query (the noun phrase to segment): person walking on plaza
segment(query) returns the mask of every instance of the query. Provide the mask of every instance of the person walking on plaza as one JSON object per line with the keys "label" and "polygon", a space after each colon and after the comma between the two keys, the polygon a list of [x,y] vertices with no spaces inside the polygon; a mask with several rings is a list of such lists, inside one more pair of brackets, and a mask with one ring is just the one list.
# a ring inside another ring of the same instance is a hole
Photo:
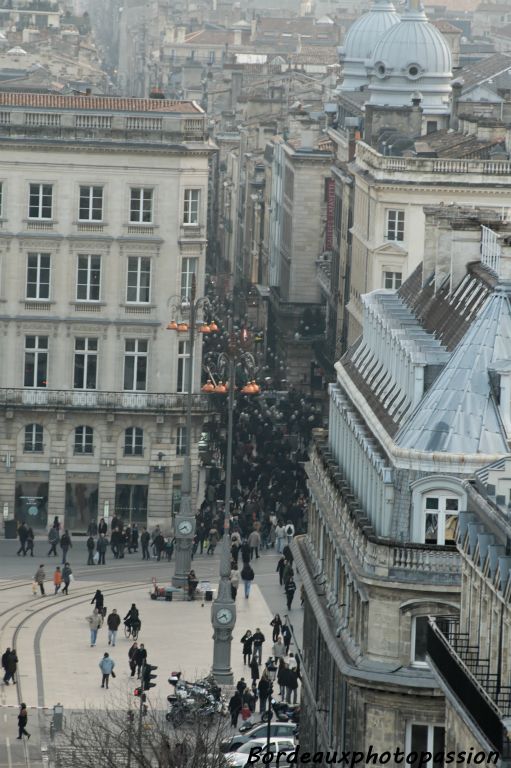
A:
{"label": "person walking on plaza", "polygon": [[94,565],[94,559],[95,541],[93,536],[89,536],[86,543],[88,554],[87,565]]}
{"label": "person walking on plaza", "polygon": [[62,570],[62,577],[64,584],[64,586],[62,590],[62,594],[68,595],[68,591],[70,582],[72,577],[72,570],[68,562],[66,561]]}
{"label": "person walking on plaza", "polygon": [[142,560],[150,560],[149,546],[150,540],[150,535],[146,528],[143,528],[142,533],[140,537],[140,541],[142,549]]}
{"label": "person walking on plaza", "polygon": [[131,677],[134,677],[136,672],[136,653],[138,649],[138,645],[135,641],[128,651],[128,655],[129,665],[131,672]]}
{"label": "person walking on plaza", "polygon": [[115,664],[114,660],[109,656],[109,653],[105,652],[103,657],[99,663],[100,668],[102,673],[102,677],[101,688],[109,689],[109,680],[110,676],[115,677],[114,671]]}
{"label": "person walking on plaza", "polygon": [[289,582],[294,576],[294,572],[292,564],[287,560],[283,570],[283,579],[284,589],[286,590]]}
{"label": "person walking on plaza", "polygon": [[31,557],[35,556],[34,555],[34,542],[35,536],[32,527],[29,527],[27,531],[27,536],[25,548],[25,552],[27,553],[29,552]]}
{"label": "person walking on plaza", "polygon": [[8,647],[4,653],[2,655],[1,660],[1,664],[4,671],[4,673],[3,682],[8,685],[9,683],[9,677],[7,671],[7,663],[8,657],[10,653],[10,647]]}
{"label": "person walking on plaza", "polygon": [[24,522],[18,527],[18,535],[20,546],[17,552],[18,557],[22,553],[24,557],[26,554],[26,545],[28,534],[28,528]]}
{"label": "person walking on plaza", "polygon": [[282,639],[284,644],[286,656],[289,654],[289,649],[292,637],[291,631],[288,625],[284,624],[282,628]]}
{"label": "person walking on plaza", "polygon": [[284,557],[282,556],[277,563],[276,571],[279,575],[279,582],[280,586],[283,586],[283,575],[284,569],[286,565],[286,561]]}
{"label": "person walking on plaza", "polygon": [[37,570],[34,576],[34,582],[38,585],[41,595],[45,596],[45,591],[44,587],[45,575],[44,566],[42,563]]}
{"label": "person walking on plaza", "polygon": [[108,638],[108,644],[115,647],[117,633],[121,620],[118,614],[116,609],[113,609],[111,613],[107,616]]}
{"label": "person walking on plaza", "polygon": [[18,735],[17,739],[21,740],[24,734],[29,739],[31,734],[26,731],[26,726],[28,722],[28,714],[27,707],[25,703],[20,703],[20,710],[18,716]]}
{"label": "person walking on plaza", "polygon": [[105,556],[108,544],[108,540],[102,532],[99,537],[96,545],[96,549],[99,555],[98,565],[105,564]]}
{"label": "person walking on plaza", "polygon": [[101,591],[97,589],[91,601],[91,605],[92,603],[101,615],[104,607],[104,597]]}
{"label": "person walking on plaza", "polygon": [[281,632],[282,625],[282,621],[279,614],[275,614],[275,615],[269,625],[273,627],[272,638],[272,642],[276,642]]}
{"label": "person walking on plaza", "polygon": [[241,712],[243,704],[242,701],[242,697],[238,690],[235,690],[229,702],[228,707],[231,717],[231,724],[233,727],[237,727],[238,718]]}
{"label": "person walking on plaza", "polygon": [[274,658],[278,659],[283,658],[286,654],[285,646],[281,636],[279,636],[273,645],[272,650],[272,654]]}
{"label": "person walking on plaza", "polygon": [[296,590],[296,584],[293,578],[291,577],[287,584],[286,589],[287,606],[288,610],[291,610],[293,600]]}
{"label": "person walking on plaza", "polygon": [[101,537],[101,535],[106,536],[107,530],[108,530],[108,526],[104,518],[101,518],[101,519],[98,525],[98,533]]}
{"label": "person walking on plaza", "polygon": [[271,687],[271,683],[267,669],[265,668],[262,674],[257,687],[258,691],[259,699],[259,710],[261,714],[266,710],[266,706],[270,693]]}
{"label": "person walking on plaza", "polygon": [[231,567],[230,579],[231,585],[231,596],[233,600],[236,600],[237,593],[239,586],[240,579],[240,575],[235,562],[232,562]]}
{"label": "person walking on plaza", "polygon": [[275,528],[276,544],[276,549],[277,553],[281,554],[286,540],[285,529],[281,522],[279,522]]}
{"label": "person walking on plaza", "polygon": [[252,659],[250,664],[251,676],[253,687],[256,685],[257,681],[259,678],[259,664],[257,658],[254,656]]}
{"label": "person walking on plaza", "polygon": [[295,528],[291,521],[289,519],[286,524],[285,529],[286,542],[289,547],[295,534]]}
{"label": "person walking on plaza", "polygon": [[140,678],[141,674],[141,669],[147,658],[147,652],[145,648],[144,644],[140,644],[135,653],[134,658],[136,666],[137,673],[137,677]]}
{"label": "person walking on plaza", "polygon": [[102,624],[102,618],[96,609],[94,609],[92,614],[86,618],[89,624],[90,632],[90,647],[94,647],[96,645],[97,635],[98,631]]}
{"label": "person walking on plaza", "polygon": [[241,578],[244,584],[245,598],[249,598],[251,586],[255,576],[254,572],[252,568],[249,563],[245,563],[241,572]]}
{"label": "person walking on plaza", "polygon": [[59,542],[59,533],[58,529],[53,526],[48,533],[48,540],[50,545],[50,549],[47,556],[58,556],[57,549],[56,549]]}
{"label": "person walking on plaza", "polygon": [[4,675],[3,680],[5,685],[9,685],[11,679],[14,685],[15,683],[15,676],[18,662],[18,658],[15,650],[13,649],[7,648],[6,652],[2,656],[2,666],[4,670]]}
{"label": "person walking on plaza", "polygon": [[240,641],[243,645],[243,659],[244,665],[250,664],[252,655],[253,637],[251,631],[247,630],[243,636]]}
{"label": "person walking on plaza", "polygon": [[66,563],[68,550],[72,547],[72,543],[71,538],[67,529],[64,532],[64,533],[60,539],[60,546],[62,550],[62,562],[63,566]]}
{"label": "person walking on plaza", "polygon": [[61,587],[62,581],[62,574],[61,570],[59,566],[57,566],[54,573],[53,577],[54,591],[55,596],[59,591]]}
{"label": "person walking on plaza", "polygon": [[259,559],[259,550],[261,543],[261,536],[257,530],[253,530],[250,534],[248,538],[248,544],[250,548],[250,559],[254,558]]}
{"label": "person walking on plaza", "polygon": [[258,626],[253,636],[253,658],[257,659],[259,663],[262,663],[262,646],[265,641],[265,637]]}

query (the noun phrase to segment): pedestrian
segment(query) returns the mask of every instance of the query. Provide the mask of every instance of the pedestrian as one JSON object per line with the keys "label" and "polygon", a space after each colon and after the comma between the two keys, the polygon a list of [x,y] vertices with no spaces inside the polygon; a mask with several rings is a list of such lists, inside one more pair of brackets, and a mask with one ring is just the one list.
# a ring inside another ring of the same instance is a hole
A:
{"label": "pedestrian", "polygon": [[101,518],[101,519],[98,525],[98,533],[101,537],[101,535],[106,536],[107,530],[108,530],[108,526],[104,518]]}
{"label": "pedestrian", "polygon": [[113,659],[109,655],[109,653],[105,652],[103,657],[99,663],[100,668],[102,673],[102,677],[101,688],[109,689],[109,680],[110,676],[115,677],[114,669],[115,663]]}
{"label": "pedestrian", "polygon": [[277,673],[277,682],[279,686],[280,692],[279,690],[281,700],[284,701],[286,692],[286,681],[287,683],[286,674],[286,666],[285,662],[282,657],[279,661]]}
{"label": "pedestrian", "polygon": [[142,560],[150,560],[149,545],[150,539],[150,535],[145,526],[142,530],[142,533],[140,537],[140,541],[142,549]]}
{"label": "pedestrian", "polygon": [[244,692],[247,687],[246,681],[245,681],[244,677],[241,677],[239,681],[238,681],[236,685],[236,689],[240,694],[242,697]]}
{"label": "pedestrian", "polygon": [[67,529],[66,529],[60,539],[60,546],[62,550],[62,562],[63,566],[66,563],[68,550],[72,547],[72,543],[70,535]]}
{"label": "pedestrian", "polygon": [[62,594],[68,595],[69,584],[70,584],[72,577],[72,570],[68,562],[66,561],[62,570],[62,579],[64,583],[64,586],[62,590]]}
{"label": "pedestrian", "polygon": [[106,538],[104,533],[101,533],[99,537],[96,545],[96,549],[99,554],[98,565],[105,564],[105,556],[108,544],[108,539]]}
{"label": "pedestrian", "polygon": [[59,542],[59,534],[58,529],[53,526],[48,533],[48,540],[50,545],[50,549],[47,556],[58,556],[57,551],[57,546]]}
{"label": "pedestrian", "polygon": [[118,614],[116,609],[113,609],[111,613],[107,616],[108,638],[108,644],[115,647],[117,633],[121,620]]}
{"label": "pedestrian", "polygon": [[94,565],[94,557],[95,541],[92,535],[90,535],[87,540],[86,544],[88,553],[87,565]]}
{"label": "pedestrian", "polygon": [[133,549],[136,553],[138,550],[139,533],[138,526],[135,522],[132,526],[131,537],[131,542],[130,547],[128,551],[130,552],[130,549]]}
{"label": "pedestrian", "polygon": [[158,532],[153,541],[153,549],[156,555],[157,561],[161,561],[161,556],[165,549],[165,540],[161,532]]}
{"label": "pedestrian", "polygon": [[282,553],[283,547],[286,539],[284,525],[279,521],[275,529],[276,545],[276,549],[277,553]]}
{"label": "pedestrian", "polygon": [[136,666],[137,676],[139,679],[141,675],[141,669],[147,658],[147,652],[144,646],[144,644],[140,644],[138,648],[136,649],[134,657],[135,662]]}
{"label": "pedestrian", "polygon": [[282,556],[279,560],[277,564],[276,571],[279,575],[279,582],[280,586],[283,586],[283,573],[286,563],[286,559]]}
{"label": "pedestrian", "polygon": [[296,591],[296,584],[292,576],[287,584],[286,589],[287,606],[288,610],[291,610],[292,603],[294,598],[294,595]]}
{"label": "pedestrian", "polygon": [[18,658],[15,649],[8,649],[2,657],[2,665],[5,671],[4,677],[3,679],[5,684],[8,685],[11,680],[14,685],[16,683],[15,676],[17,670]]}
{"label": "pedestrian", "polygon": [[291,521],[289,520],[288,520],[285,527],[285,533],[287,545],[290,546],[293,538],[295,534],[295,528]]}
{"label": "pedestrian", "polygon": [[240,579],[240,575],[235,562],[232,562],[232,566],[230,575],[231,589],[231,594],[232,600],[236,600],[237,592],[239,585]]}
{"label": "pedestrian", "polygon": [[218,531],[215,527],[212,527],[209,532],[209,543],[206,555],[213,555],[216,547],[219,540],[219,536]]}
{"label": "pedestrian", "polygon": [[279,636],[275,642],[272,647],[272,654],[274,658],[279,659],[284,658],[286,654],[286,650],[281,636]]}
{"label": "pedestrian", "polygon": [[240,550],[242,560],[243,564],[249,563],[250,561],[250,547],[248,543],[248,541],[244,540],[241,545]]}
{"label": "pedestrian", "polygon": [[94,604],[99,613],[102,614],[104,606],[104,597],[101,591],[97,589],[91,601],[91,604]]}
{"label": "pedestrian", "polygon": [[35,538],[34,533],[32,527],[29,527],[27,531],[26,548],[26,553],[30,551],[30,556],[33,557],[34,555],[34,540]]}
{"label": "pedestrian", "polygon": [[98,527],[97,522],[93,519],[92,519],[89,524],[87,531],[88,536],[93,538],[97,535],[98,531]]}
{"label": "pedestrian", "polygon": [[57,566],[54,573],[53,577],[54,591],[55,596],[59,591],[61,587],[62,581],[62,574],[61,570],[59,566]]}
{"label": "pedestrian", "polygon": [[44,587],[45,575],[44,566],[42,563],[37,570],[34,576],[34,582],[38,585],[41,595],[45,596],[45,591]]}
{"label": "pedestrian", "polygon": [[285,649],[286,656],[289,654],[289,649],[292,637],[291,631],[288,625],[284,624],[282,628],[282,637]]}
{"label": "pedestrian", "polygon": [[300,603],[301,607],[303,607],[305,599],[305,589],[304,584],[302,584],[300,590]]}
{"label": "pedestrian", "polygon": [[259,559],[259,550],[261,542],[261,536],[257,530],[253,530],[250,534],[248,538],[248,543],[250,550],[250,559],[254,558]]}
{"label": "pedestrian", "polygon": [[253,637],[251,631],[247,630],[241,639],[240,643],[241,642],[243,646],[243,661],[244,665],[251,663],[252,651],[253,641]]}
{"label": "pedestrian", "polygon": [[292,669],[287,667],[285,675],[286,689],[286,702],[289,703],[296,704],[297,700],[298,680],[296,668]]}
{"label": "pedestrian", "polygon": [[165,543],[164,548],[166,559],[169,563],[171,561],[173,552],[174,550],[174,539],[170,536],[165,539]]}
{"label": "pedestrian", "polygon": [[259,705],[259,709],[260,713],[264,712],[266,708],[266,704],[270,695],[272,686],[271,682],[269,678],[268,670],[265,668],[262,674],[258,684]]}
{"label": "pedestrian", "polygon": [[237,727],[238,718],[241,712],[242,706],[242,697],[237,689],[233,694],[229,702],[228,707],[231,717],[231,724],[233,727]]}
{"label": "pedestrian", "polygon": [[196,576],[195,572],[192,568],[188,574],[187,578],[188,594],[188,600],[191,601],[195,599],[195,592],[197,588],[198,584],[198,580]]}
{"label": "pedestrian", "polygon": [[273,642],[276,642],[281,632],[282,625],[282,621],[279,614],[275,614],[275,615],[269,625],[273,627],[272,638]]}
{"label": "pedestrian", "polygon": [[26,545],[28,533],[28,529],[27,524],[23,522],[18,528],[18,535],[20,546],[17,552],[18,557],[22,553],[24,557],[26,554]]}
{"label": "pedestrian", "polygon": [[131,677],[134,677],[136,672],[136,665],[135,654],[138,649],[138,645],[135,641],[130,648],[128,652],[129,665],[131,672]]}
{"label": "pedestrian", "polygon": [[257,658],[258,662],[262,664],[262,646],[265,641],[265,637],[258,626],[253,636],[253,657]]}
{"label": "pedestrian", "polygon": [[283,549],[282,553],[286,561],[292,565],[292,564],[294,560],[290,546],[286,544]]}
{"label": "pedestrian", "polygon": [[4,653],[2,655],[1,660],[1,664],[4,671],[3,683],[4,682],[7,686],[9,683],[9,677],[7,671],[7,663],[8,657],[10,653],[10,647],[8,647]]}
{"label": "pedestrian", "polygon": [[252,659],[250,664],[251,676],[253,687],[257,682],[259,678],[259,664],[257,658],[254,656]]}
{"label": "pedestrian", "polygon": [[244,584],[245,598],[249,598],[251,586],[255,576],[254,572],[252,568],[249,563],[244,563],[243,568],[241,572],[241,578]]}
{"label": "pedestrian", "polygon": [[94,647],[96,645],[97,635],[98,631],[102,624],[102,618],[96,609],[94,609],[92,614],[86,618],[89,624],[90,632],[90,647]]}
{"label": "pedestrian", "polygon": [[27,707],[25,703],[20,703],[20,710],[18,716],[18,735],[17,739],[20,741],[25,734],[29,740],[31,734],[26,731],[26,726],[28,722],[28,714]]}
{"label": "pedestrian", "polygon": [[292,564],[287,560],[283,570],[283,579],[284,589],[286,590],[289,582],[294,576],[294,572]]}
{"label": "pedestrian", "polygon": [[60,530],[61,526],[58,515],[57,517],[56,515],[54,518],[53,524],[53,528],[55,528],[60,538]]}

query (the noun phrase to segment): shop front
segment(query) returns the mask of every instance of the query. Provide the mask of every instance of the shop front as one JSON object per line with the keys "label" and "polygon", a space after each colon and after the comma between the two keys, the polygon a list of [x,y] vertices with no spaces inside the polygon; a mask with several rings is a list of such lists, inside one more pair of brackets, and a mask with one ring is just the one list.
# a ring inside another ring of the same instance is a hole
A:
{"label": "shop front", "polygon": [[117,475],[115,502],[115,512],[116,516],[122,519],[125,525],[129,525],[136,523],[140,526],[147,526],[148,489],[147,476],[141,477],[135,474]]}
{"label": "shop front", "polygon": [[68,473],[66,485],[65,508],[65,527],[71,531],[85,533],[91,521],[97,522],[98,516],[98,476],[94,472],[89,475],[75,475]]}
{"label": "shop front", "polygon": [[48,473],[39,473],[19,471],[16,474],[15,501],[15,518],[18,523],[24,522],[35,530],[46,529],[48,520]]}

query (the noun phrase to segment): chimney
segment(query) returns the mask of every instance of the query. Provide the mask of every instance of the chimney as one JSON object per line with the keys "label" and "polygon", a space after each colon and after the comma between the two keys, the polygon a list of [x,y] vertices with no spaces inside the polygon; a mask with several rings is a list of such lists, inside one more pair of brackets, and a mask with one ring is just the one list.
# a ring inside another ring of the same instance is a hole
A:
{"label": "chimney", "polygon": [[252,18],[250,24],[251,22],[251,30],[250,41],[252,42],[256,39],[257,33],[257,26],[258,22],[257,18]]}
{"label": "chimney", "polygon": [[233,45],[236,46],[241,46],[242,44],[242,30],[240,29],[236,29],[234,30],[234,34]]}

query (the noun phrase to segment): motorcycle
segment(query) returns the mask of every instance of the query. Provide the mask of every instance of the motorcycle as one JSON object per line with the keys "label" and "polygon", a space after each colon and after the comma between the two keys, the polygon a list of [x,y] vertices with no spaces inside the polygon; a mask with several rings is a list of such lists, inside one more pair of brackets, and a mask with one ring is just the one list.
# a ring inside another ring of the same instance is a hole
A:
{"label": "motorcycle", "polygon": [[182,724],[185,720],[189,721],[197,717],[211,717],[216,714],[225,715],[227,711],[227,705],[219,687],[212,676],[197,681],[193,683],[182,680],[180,672],[173,672],[167,681],[175,688],[174,694],[167,696],[168,706],[166,717],[167,721],[171,721],[177,726]]}

